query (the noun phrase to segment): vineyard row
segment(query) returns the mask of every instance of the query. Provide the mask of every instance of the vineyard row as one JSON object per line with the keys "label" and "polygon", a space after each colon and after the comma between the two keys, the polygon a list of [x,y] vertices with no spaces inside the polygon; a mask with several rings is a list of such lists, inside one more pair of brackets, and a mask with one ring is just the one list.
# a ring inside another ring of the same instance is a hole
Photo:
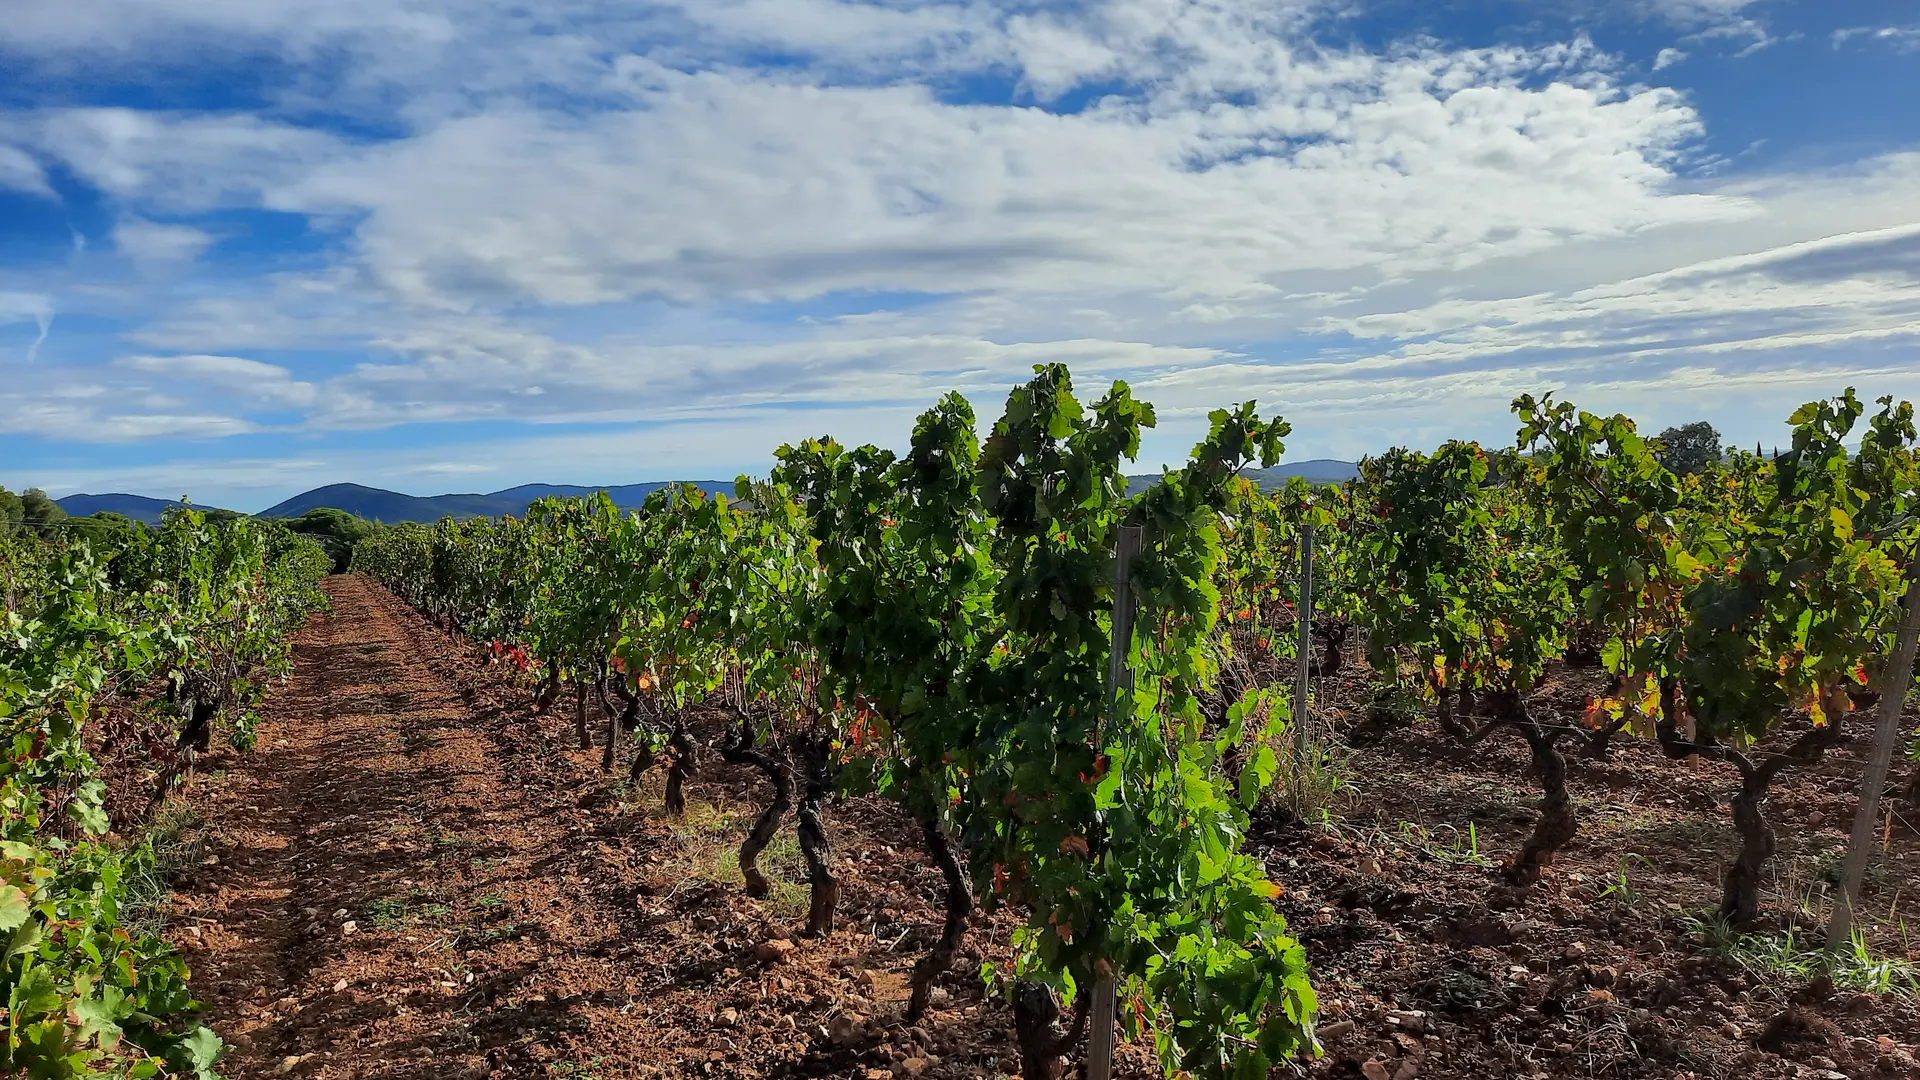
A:
{"label": "vineyard row", "polygon": [[[1577,831],[1565,752],[1604,755],[1616,737],[1646,737],[1670,758],[1700,757],[1731,769],[1740,852],[1725,872],[1721,916],[1737,927],[1758,917],[1760,875],[1776,844],[1763,807],[1773,779],[1835,745],[1853,709],[1911,686],[1911,665],[1888,665],[1915,546],[1920,478],[1911,405],[1883,399],[1873,412],[1850,392],[1796,411],[1792,449],[1769,458],[1736,453],[1692,476],[1676,476],[1626,416],[1595,416],[1553,399],[1517,399],[1518,439],[1506,448],[1457,443],[1372,457],[1348,485],[1260,493],[1238,473],[1277,462],[1289,426],[1246,405],[1218,411],[1188,463],[1131,498],[1124,469],[1155,417],[1121,382],[1087,406],[1064,367],[1046,366],[1014,393],[983,443],[967,400],[950,394],[920,418],[906,454],[819,439],[781,448],[769,478],[740,481],[733,499],[674,485],[627,514],[605,497],[543,500],[519,518],[386,528],[356,546],[353,565],[537,682],[542,710],[571,700],[580,747],[590,749],[589,698],[605,707],[604,769],[626,748],[630,776],[664,766],[667,809],[679,810],[703,749],[690,723],[694,709],[725,710],[724,758],[762,772],[772,793],[739,850],[747,892],[769,889],[756,860],[791,814],[811,881],[810,933],[830,932],[838,899],[826,807],[834,792],[878,792],[911,812],[946,886],[944,933],[914,970],[909,1019],[926,1009],[932,978],[953,962],[976,904],[1013,905],[1029,914],[1006,973],[1026,1077],[1052,1077],[1092,1024],[1097,1058],[1113,993],[1128,1037],[1150,1034],[1169,1073],[1251,1078],[1314,1044],[1315,1001],[1302,950],[1271,903],[1279,888],[1244,848],[1251,816],[1324,752],[1281,687],[1301,663],[1329,672],[1355,636],[1381,679],[1425,696],[1445,733],[1469,745],[1502,733],[1523,739],[1543,790],[1536,826],[1504,870],[1517,885],[1532,884]],[[1606,688],[1572,716],[1533,701],[1554,666],[1597,667]],[[1298,635],[1298,556],[1309,534],[1315,551],[1311,639]],[[1134,535],[1142,542],[1116,575],[1116,549]]]}
{"label": "vineyard row", "polygon": [[[6,936],[4,1042],[0,1047],[0,1071],[10,1076],[143,1078],[164,1075],[214,1077],[223,1042],[195,1016],[184,959],[157,934],[133,927],[128,881],[153,871],[156,853],[142,836],[155,810],[220,731],[241,750],[252,746],[256,706],[271,683],[290,674],[290,635],[327,600],[318,585],[332,567],[320,545],[277,524],[244,518],[214,522],[195,510],[174,510],[157,528],[0,532],[0,576],[5,582],[5,609],[0,614],[0,805],[0,935]],[[114,761],[121,783],[111,797],[102,761]]]}

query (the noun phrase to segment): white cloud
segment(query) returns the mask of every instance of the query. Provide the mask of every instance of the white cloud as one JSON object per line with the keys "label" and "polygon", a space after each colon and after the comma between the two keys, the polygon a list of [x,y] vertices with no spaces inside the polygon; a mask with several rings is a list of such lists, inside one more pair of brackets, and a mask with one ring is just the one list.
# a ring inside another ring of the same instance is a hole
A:
{"label": "white cloud", "polygon": [[189,261],[198,256],[216,240],[212,234],[192,226],[158,223],[135,218],[123,220],[113,230],[114,245],[124,254],[138,261],[168,262]]}
{"label": "white cloud", "polygon": [[270,193],[344,150],[343,140],[325,132],[282,124],[252,116],[157,113],[123,108],[79,108],[0,114],[0,135],[65,164],[79,177],[113,196],[161,210],[196,211],[226,206],[255,206],[271,202]]}
{"label": "white cloud", "polygon": [[822,88],[731,74],[684,75],[649,65],[634,108],[579,119],[521,110],[454,120],[418,137],[334,159],[272,198],[277,205],[363,217],[356,234],[367,269],[386,287],[416,302],[463,310],[522,302],[587,305],[655,295],[682,301],[804,299],[841,291],[1058,290],[1131,290],[1236,297],[1304,272],[1359,273],[1364,280],[1432,266],[1461,267],[1583,236],[1618,235],[1666,223],[1742,214],[1738,201],[1672,192],[1665,164],[1698,128],[1693,112],[1671,93],[1555,83],[1537,89],[1518,85],[1519,74],[1561,56],[1424,53],[1393,61],[1344,61],[1316,71],[1297,97],[1281,90],[1244,105],[1107,106],[1067,117],[1027,108],[948,105],[918,87]]}
{"label": "white cloud", "polygon": [[1920,50],[1920,27],[1885,26],[1881,27],[1849,27],[1836,30],[1831,35],[1831,43],[1837,49],[1855,39],[1888,46],[1902,52]]}
{"label": "white cloud", "polygon": [[43,294],[0,290],[0,327],[11,323],[32,322],[37,326],[37,335],[24,351],[24,359],[30,363],[36,360],[39,349],[48,338],[54,317],[53,297]]}
{"label": "white cloud", "polygon": [[536,423],[607,423],[711,418],[763,406],[834,408],[857,403],[927,402],[948,388],[992,394],[1023,377],[1036,362],[1065,362],[1084,372],[1130,373],[1206,364],[1220,355],[1217,350],[1101,340],[1006,343],[955,335],[892,335],[827,331],[805,339],[756,344],[736,342],[726,346],[621,344],[592,347],[566,344],[500,323],[448,320],[381,343],[409,360],[400,363],[366,364],[327,385],[313,422],[326,427],[381,427],[418,420],[505,419]]}
{"label": "white cloud", "polygon": [[[210,355],[128,356],[108,365],[58,364],[16,368],[0,387],[0,433],[33,435],[72,444],[114,444],[164,439],[214,440],[266,431],[268,426],[248,413],[305,409],[315,404],[316,386],[293,378],[286,368],[238,357]],[[4,312],[5,294],[0,294],[0,313]]]}
{"label": "white cloud", "polygon": [[[1845,378],[1871,378],[1886,390],[1910,396],[1920,387],[1903,357],[1876,349],[1884,343],[1920,342],[1920,223],[1873,232],[1830,237],[1561,293],[1538,293],[1481,300],[1444,300],[1424,308],[1329,319],[1322,327],[1365,339],[1401,341],[1391,352],[1341,366],[1341,377],[1407,380],[1490,379],[1511,388],[1516,371],[1546,383],[1570,379],[1603,386],[1631,371],[1664,387],[1684,369],[1709,369],[1724,383],[1774,386],[1824,381],[1829,393]],[[1841,346],[1856,348],[1848,362],[1807,365],[1809,353]]]}
{"label": "white cloud", "polygon": [[[1309,273],[1344,274],[1347,287],[1438,265],[1456,269],[1577,239],[1742,213],[1738,202],[1672,191],[1671,166],[1699,128],[1693,110],[1669,90],[1615,88],[1592,44],[1448,51],[1429,46],[1385,57],[1319,47],[1302,35],[1323,4],[1258,0],[1117,0],[1084,6],[744,0],[671,7],[679,22],[656,17],[617,24],[652,43],[600,65],[597,109],[554,111],[482,95],[478,107],[402,106],[417,128],[404,138],[362,144],[261,117],[83,109],[13,116],[0,126],[125,201],[176,210],[255,205],[354,222],[359,267],[399,299],[456,310],[604,303],[654,295],[682,301],[800,299],[847,291],[1160,293],[1201,319]],[[480,49],[517,15],[485,2],[434,9],[446,22],[398,22],[353,4],[324,19],[281,5],[205,4],[188,13],[123,2],[82,4],[15,30],[17,43],[85,50],[93,32],[115,42],[192,27],[274,39],[293,56],[355,29],[350,54],[358,64],[383,63],[372,39],[387,31],[420,45]],[[1093,80],[1117,83],[1118,96],[1073,116],[1027,107],[952,104],[918,76],[930,71],[988,76],[1004,70],[1046,97]],[[762,47],[816,56],[815,67],[685,71],[676,61]],[[556,14],[603,26],[607,14],[571,6]],[[561,35],[543,49],[587,46]],[[415,95],[444,101],[450,85]]]}
{"label": "white cloud", "polygon": [[239,397],[284,407],[311,406],[316,396],[314,384],[295,380],[288,368],[241,357],[197,354],[166,356],[144,355],[125,358],[119,362],[123,368],[165,376],[172,380],[188,380],[225,391]]}
{"label": "white cloud", "polygon": [[498,469],[495,465],[464,462],[435,462],[412,467],[411,472],[432,475],[462,475],[491,473]]}
{"label": "white cloud", "polygon": [[1760,5],[1760,0],[1641,0],[1643,8],[1651,14],[1683,26],[1696,26],[1720,22],[1740,17],[1746,10]]}
{"label": "white cloud", "polygon": [[[545,425],[528,439],[387,457],[329,455],[311,478],[405,481],[468,463],[511,479],[613,480],[708,462],[756,462],[787,432],[896,433],[940,389],[963,388],[989,413],[1034,361],[1069,360],[1087,385],[1122,374],[1163,407],[1154,454],[1179,455],[1206,407],[1251,394],[1294,415],[1312,452],[1356,453],[1489,415],[1500,429],[1511,393],[1551,384],[1654,412],[1692,407],[1709,379],[1756,415],[1783,417],[1785,396],[1832,391],[1842,377],[1899,381],[1886,350],[1914,338],[1916,282],[1903,261],[1920,211],[1920,158],[1886,157],[1850,170],[1708,182],[1689,171],[1703,122],[1687,99],[1581,38],[1538,48],[1458,49],[1418,40],[1375,55],[1312,36],[1348,5],[1288,0],[1107,0],[1099,3],[765,0],[521,6],[483,0],[430,3],[72,0],[0,26],[0,49],[42,65],[155,63],[191,39],[216,55],[271,51],[293,72],[256,112],[204,113],[91,108],[0,114],[0,137],[37,170],[57,164],[104,192],[123,221],[121,249],[192,254],[211,238],[191,222],[200,211],[268,209],[308,216],[329,245],[287,270],[230,279],[205,266],[119,289],[77,279],[59,300],[111,310],[143,355],[52,374],[0,401],[0,427],[79,441],[116,433],[253,434],[295,412],[307,434],[480,421]],[[1762,43],[1761,6],[1732,0],[1622,0],[1614,7],[1675,28],[1652,68],[1668,69],[1715,38]],[[1005,100],[966,103],[959,87],[1006,87]],[[586,422],[644,429],[574,436],[560,426]],[[166,484],[204,475],[182,462]]]}
{"label": "white cloud", "polygon": [[48,182],[41,164],[30,155],[18,148],[0,143],[0,190],[12,190],[57,201],[59,197]]}
{"label": "white cloud", "polygon": [[[122,444],[163,438],[214,439],[258,431],[259,425],[240,417],[207,413],[132,410],[118,408],[103,395],[49,395],[9,391],[0,392],[0,433],[35,435],[76,444]],[[169,403],[163,398],[148,404],[163,405]]]}

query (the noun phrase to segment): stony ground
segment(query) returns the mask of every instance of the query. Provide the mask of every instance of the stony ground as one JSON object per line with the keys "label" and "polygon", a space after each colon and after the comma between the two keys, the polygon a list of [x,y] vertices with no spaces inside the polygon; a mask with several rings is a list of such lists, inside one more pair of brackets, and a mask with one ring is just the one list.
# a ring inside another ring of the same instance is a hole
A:
{"label": "stony ground", "polygon": [[[1006,958],[1013,916],[982,917],[922,1026],[900,1024],[908,968],[936,931],[938,886],[907,822],[882,803],[854,799],[832,809],[843,917],[827,939],[799,937],[806,899],[790,829],[767,855],[779,885],[766,901],[744,898],[730,857],[761,793],[753,777],[709,758],[683,820],[661,813],[658,770],[636,785],[598,771],[599,752],[575,750],[567,717],[533,715],[531,692],[361,577],[331,580],[334,609],[299,636],[294,680],[270,702],[257,751],[204,763],[183,796],[199,862],[177,875],[166,932],[187,951],[212,1024],[233,1044],[227,1075],[347,1078],[990,1077],[1017,1071],[1006,1008],[981,985],[980,962]],[[1286,892],[1280,903],[1308,946],[1323,998],[1325,1055],[1298,1071],[1320,1077],[1882,1077],[1919,1078],[1920,1013],[1910,996],[1823,985],[1778,943],[1796,919],[1811,927],[1851,811],[1852,752],[1783,783],[1771,811],[1786,823],[1768,902],[1781,925],[1743,944],[1720,941],[1694,917],[1714,899],[1716,868],[1730,846],[1725,777],[1709,766],[1669,763],[1625,740],[1609,761],[1575,769],[1583,832],[1542,884],[1525,893],[1501,886],[1496,862],[1527,829],[1533,793],[1518,746],[1448,747],[1423,724],[1382,729],[1359,723],[1367,688],[1359,676],[1322,688],[1351,744],[1343,771],[1351,786],[1316,825],[1257,821],[1255,843]],[[1874,877],[1868,927],[1879,956],[1910,959],[1901,909],[1920,855],[1911,823],[1890,819],[1886,869]],[[1144,1047],[1122,1051],[1122,1075],[1158,1075]]]}

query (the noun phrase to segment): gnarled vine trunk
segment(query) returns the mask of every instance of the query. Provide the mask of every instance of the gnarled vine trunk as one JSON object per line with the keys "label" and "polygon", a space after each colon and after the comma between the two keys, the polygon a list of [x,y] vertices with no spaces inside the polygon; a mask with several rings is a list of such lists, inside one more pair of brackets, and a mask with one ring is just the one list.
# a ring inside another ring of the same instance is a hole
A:
{"label": "gnarled vine trunk", "polygon": [[[618,721],[619,730],[630,733],[642,730],[643,700],[627,684],[625,678],[611,681],[616,694],[624,702]],[[629,768],[629,781],[635,783],[656,763],[656,757],[650,735],[637,740]]]}
{"label": "gnarled vine trunk", "polygon": [[687,780],[697,776],[699,768],[698,745],[687,730],[684,719],[679,719],[676,723],[668,743],[673,752],[673,757],[667,773],[664,801],[665,809],[673,816],[683,816],[686,809],[684,789]]}
{"label": "gnarled vine trunk", "polygon": [[1577,832],[1577,821],[1566,782],[1566,760],[1557,747],[1562,731],[1537,723],[1517,693],[1505,692],[1493,696],[1496,708],[1513,723],[1529,746],[1533,768],[1541,782],[1543,795],[1535,827],[1514,858],[1508,869],[1509,877],[1518,884],[1530,884],[1537,881],[1543,869]]}
{"label": "gnarled vine trunk", "polygon": [[[1609,759],[1612,738],[1627,725],[1633,714],[1631,710],[1623,708],[1621,716],[1617,719],[1611,719],[1588,734],[1579,754],[1583,759],[1604,761]],[[1607,693],[1609,697],[1618,697],[1624,684],[1623,675],[1615,674],[1609,681]]]}
{"label": "gnarled vine trunk", "polygon": [[723,759],[731,763],[751,765],[768,779],[773,788],[773,797],[761,810],[739,848],[739,861],[747,895],[762,899],[771,892],[771,883],[757,865],[757,859],[770,843],[793,804],[794,784],[788,768],[771,753],[756,747],[754,729],[751,719],[742,713],[736,733],[719,748]]}
{"label": "gnarled vine trunk", "polygon": [[593,748],[587,721],[588,681],[584,675],[576,675],[575,683],[576,699],[574,726],[579,749],[584,751]]}
{"label": "gnarled vine trunk", "polygon": [[803,771],[804,787],[798,813],[797,833],[801,852],[807,868],[811,896],[806,932],[808,936],[825,936],[832,932],[839,892],[839,883],[832,871],[830,838],[825,823],[825,804],[832,791],[831,745],[825,736],[800,733],[791,737],[793,755]]}
{"label": "gnarled vine trunk", "polygon": [[1449,691],[1444,689],[1439,692],[1436,713],[1436,719],[1443,732],[1456,739],[1472,739],[1474,732],[1471,721],[1477,706],[1475,694],[1470,690]]}
{"label": "gnarled vine trunk", "polygon": [[1058,1025],[1060,1011],[1058,1001],[1050,987],[1030,980],[1023,980],[1015,984],[1012,1000],[1016,1042],[1021,1056],[1022,1076],[1031,1080],[1054,1080],[1058,1075],[1062,1037]]}
{"label": "gnarled vine trunk", "polygon": [[1345,621],[1327,620],[1316,624],[1312,628],[1314,635],[1322,640],[1323,651],[1313,659],[1310,674],[1315,677],[1335,676],[1342,670],[1344,663],[1343,649],[1349,637],[1350,627]]}
{"label": "gnarled vine trunk", "polygon": [[1691,755],[1716,756],[1718,749],[1709,732],[1696,732],[1690,740],[1681,733],[1677,720],[1679,705],[1679,680],[1669,677],[1661,679],[1659,688],[1661,712],[1655,723],[1656,740],[1664,756],[1671,760],[1681,760]]}
{"label": "gnarled vine trunk", "polygon": [[[606,718],[605,741],[601,761],[601,771],[608,774],[612,771],[616,757],[617,746],[622,729],[621,716],[613,707],[607,692],[608,684],[611,680],[603,667],[596,682],[597,697]],[[620,678],[619,682],[624,683],[624,677]]]}
{"label": "gnarled vine trunk", "polygon": [[1014,986],[1012,1000],[1016,1043],[1022,1059],[1022,1076],[1034,1080],[1057,1080],[1061,1072],[1061,1058],[1084,1038],[1089,1020],[1091,995],[1083,993],[1076,1006],[1074,1022],[1064,1035],[1059,1028],[1060,1007],[1053,990],[1045,984],[1031,980],[1018,980]]}
{"label": "gnarled vine trunk", "polygon": [[629,685],[626,676],[607,680],[616,696],[620,698],[623,706],[619,716],[620,731],[631,732],[639,729],[642,704],[640,697]]}
{"label": "gnarled vine trunk", "polygon": [[1610,759],[1611,738],[1625,728],[1632,715],[1624,712],[1620,718],[1612,720],[1592,732],[1587,738],[1585,746],[1581,749],[1581,756],[1589,760],[1606,761]]}
{"label": "gnarled vine trunk", "polygon": [[558,698],[561,690],[561,667],[557,657],[550,657],[547,661],[547,673],[534,702],[534,714],[539,715],[545,714]]}
{"label": "gnarled vine trunk", "polygon": [[637,744],[629,766],[629,781],[636,784],[657,761],[653,746],[649,742],[642,740]]}
{"label": "gnarled vine trunk", "polygon": [[945,908],[942,932],[932,949],[915,964],[912,976],[912,987],[906,1014],[908,1024],[917,1022],[924,1014],[928,1006],[933,983],[939,974],[951,968],[954,958],[965,938],[968,920],[974,910],[974,900],[969,879],[960,861],[951,838],[937,817],[930,814],[922,819],[921,826],[928,852],[942,873],[945,886]]}
{"label": "gnarled vine trunk", "polygon": [[1763,755],[1758,761],[1746,753],[1719,744],[1708,731],[1697,732],[1692,740],[1683,736],[1675,722],[1678,684],[1666,679],[1661,686],[1663,715],[1656,724],[1657,739],[1665,756],[1676,761],[1693,755],[1733,763],[1740,775],[1740,785],[1731,802],[1732,817],[1742,845],[1723,876],[1723,892],[1718,918],[1737,929],[1751,925],[1760,915],[1760,887],[1765,866],[1777,850],[1777,839],[1763,809],[1773,781],[1783,769],[1816,763],[1827,749],[1842,740],[1839,714],[1826,724],[1811,728],[1780,754]]}
{"label": "gnarled vine trunk", "polygon": [[1742,784],[1730,803],[1735,830],[1742,845],[1723,876],[1723,894],[1718,916],[1734,927],[1748,926],[1758,917],[1760,908],[1759,888],[1765,863],[1777,853],[1777,837],[1762,810],[1762,804],[1768,794],[1768,784],[1760,779],[1756,769],[1742,768]]}
{"label": "gnarled vine trunk", "polygon": [[217,699],[195,694],[191,699],[188,722],[183,726],[176,740],[176,748],[204,752],[210,748],[212,727],[218,708]]}
{"label": "gnarled vine trunk", "polygon": [[1731,801],[1732,817],[1742,845],[1723,877],[1723,896],[1718,916],[1736,929],[1750,926],[1760,915],[1760,890],[1765,864],[1777,852],[1777,838],[1763,811],[1774,777],[1787,768],[1815,763],[1829,747],[1841,741],[1838,717],[1823,726],[1818,726],[1799,737],[1786,751],[1754,761],[1748,754],[1727,750],[1723,756],[1734,764],[1742,777],[1740,787]]}

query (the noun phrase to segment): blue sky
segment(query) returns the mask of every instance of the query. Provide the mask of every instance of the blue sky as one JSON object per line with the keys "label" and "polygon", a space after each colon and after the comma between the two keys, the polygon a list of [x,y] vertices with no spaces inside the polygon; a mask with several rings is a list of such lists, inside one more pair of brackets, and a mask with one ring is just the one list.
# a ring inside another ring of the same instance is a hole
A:
{"label": "blue sky", "polygon": [[1068,361],[1087,391],[1124,377],[1161,412],[1142,465],[1177,461],[1215,406],[1252,397],[1293,421],[1289,457],[1346,456],[1455,437],[1509,441],[1511,397],[1545,390],[1658,427],[1704,417],[1737,442],[1776,441],[1794,404],[1842,389],[1920,398],[1920,10],[1911,3],[1771,0],[694,0],[648,3],[601,0],[14,0],[0,39],[0,485],[179,496],[251,511],[323,482],[356,481],[424,494],[548,482],[615,483],[763,470],[778,443],[817,434],[894,443],[940,391],[964,389],[988,419],[1034,362]]}

